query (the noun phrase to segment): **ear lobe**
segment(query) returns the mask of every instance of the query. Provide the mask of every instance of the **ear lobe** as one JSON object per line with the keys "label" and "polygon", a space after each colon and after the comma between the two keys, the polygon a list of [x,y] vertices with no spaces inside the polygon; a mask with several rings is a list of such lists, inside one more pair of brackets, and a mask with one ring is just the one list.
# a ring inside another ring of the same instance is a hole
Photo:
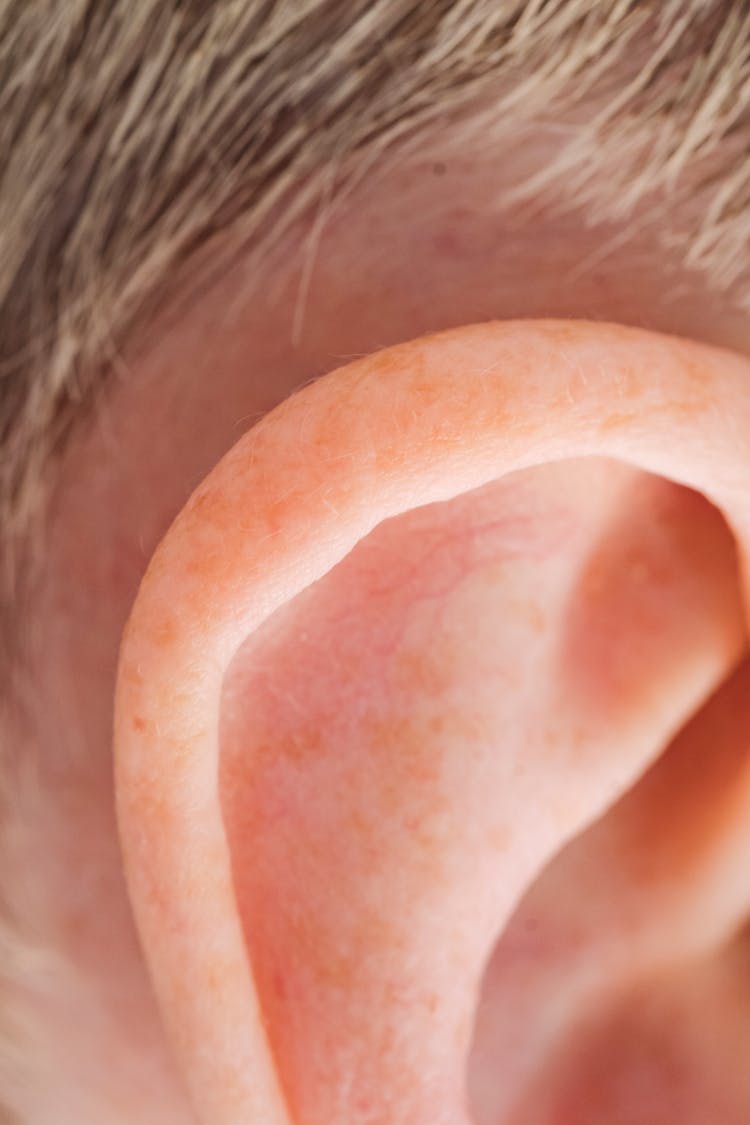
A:
{"label": "ear lobe", "polygon": [[701,491],[725,516],[737,544],[747,599],[750,582],[750,365],[729,353],[606,324],[529,322],[473,326],[388,350],[333,373],[290,398],[241,439],[196,491],[152,559],[123,641],[115,720],[116,779],[121,835],[132,902],[160,1005],[203,1122],[319,1123],[468,1121],[463,1083],[476,985],[493,942],[522,890],[547,857],[627,785],[727,674],[745,645],[734,546],[715,508],[678,484]]}

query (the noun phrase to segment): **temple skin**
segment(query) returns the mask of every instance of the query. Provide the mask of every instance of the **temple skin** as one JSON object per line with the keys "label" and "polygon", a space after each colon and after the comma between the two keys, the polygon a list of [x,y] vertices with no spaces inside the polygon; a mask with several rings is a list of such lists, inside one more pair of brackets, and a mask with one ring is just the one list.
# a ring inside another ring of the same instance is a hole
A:
{"label": "temple skin", "polygon": [[[118,812],[131,898],[162,1013],[202,1122],[466,1124],[470,1118],[464,1079],[479,985],[488,956],[523,894],[549,858],[626,790],[729,675],[746,649],[750,566],[750,363],[733,353],[645,331],[585,321],[479,323],[387,349],[325,376],[284,402],[244,436],[195,491],[152,559],[125,634],[118,682],[115,737]],[[356,653],[375,646],[352,681],[320,672],[320,653],[333,651],[346,635]],[[317,660],[298,660],[307,618],[321,622]],[[274,707],[283,690],[317,702],[295,726],[294,706]],[[483,674],[487,687],[479,705],[465,687]],[[479,646],[475,637],[483,620],[503,622]],[[507,511],[543,513],[537,521],[502,518]],[[398,699],[417,699],[406,723]]]}

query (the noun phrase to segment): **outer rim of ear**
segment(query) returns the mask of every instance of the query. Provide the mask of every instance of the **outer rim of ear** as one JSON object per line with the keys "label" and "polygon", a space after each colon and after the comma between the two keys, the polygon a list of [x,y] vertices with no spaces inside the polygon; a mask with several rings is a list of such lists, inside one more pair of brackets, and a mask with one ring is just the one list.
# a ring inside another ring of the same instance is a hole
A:
{"label": "outer rim of ear", "polygon": [[411,507],[454,497],[517,469],[576,455],[611,456],[700,490],[722,511],[738,542],[746,605],[750,608],[750,491],[746,486],[750,449],[750,362],[728,351],[618,325],[572,321],[516,321],[467,326],[388,349],[339,369],[293,395],[242,437],[196,490],[151,559],[123,639],[115,709],[115,761],[119,826],[131,899],[162,1013],[202,1121],[216,1125],[250,1121],[287,1125],[290,1120],[267,1042],[234,897],[230,855],[218,794],[219,704],[223,675],[241,643],[279,606],[334,566],[374,525]]}

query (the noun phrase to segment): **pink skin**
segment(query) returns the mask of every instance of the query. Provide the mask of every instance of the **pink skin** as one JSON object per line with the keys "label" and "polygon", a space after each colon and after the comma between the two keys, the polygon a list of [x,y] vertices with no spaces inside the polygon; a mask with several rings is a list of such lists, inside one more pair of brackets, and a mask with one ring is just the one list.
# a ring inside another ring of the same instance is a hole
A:
{"label": "pink skin", "polygon": [[602,819],[564,849],[526,895],[493,954],[484,979],[470,1075],[479,1125],[508,1121],[516,1125],[545,1125],[568,1120],[587,1125],[602,1121],[633,1122],[738,1125],[747,1118],[750,1084],[745,1055],[750,1015],[747,982],[747,942],[741,935],[750,903],[746,856],[750,851],[750,662],[747,657],[632,790]]}
{"label": "pink skin", "polygon": [[[548,858],[627,788],[737,664],[746,643],[741,597],[750,598],[750,364],[726,351],[612,325],[546,321],[494,323],[459,329],[389,349],[334,372],[280,405],[239,441],[195,492],[152,559],[127,629],[118,679],[115,745],[119,820],[132,901],[164,1017],[201,1120],[217,1125],[253,1120],[275,1125],[463,1125],[470,1120],[464,1078],[477,992],[488,955],[523,892]],[[667,481],[697,489],[724,515],[739,549],[740,574],[725,524],[701,498]],[[528,520],[530,494],[545,518]]]}

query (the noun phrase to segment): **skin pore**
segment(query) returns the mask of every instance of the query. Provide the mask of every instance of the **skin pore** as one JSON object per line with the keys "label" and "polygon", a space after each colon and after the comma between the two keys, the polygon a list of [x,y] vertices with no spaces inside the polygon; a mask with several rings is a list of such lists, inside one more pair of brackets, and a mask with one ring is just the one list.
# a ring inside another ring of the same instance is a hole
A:
{"label": "skin pore", "polygon": [[[170,325],[126,357],[128,374],[100,406],[94,422],[80,430],[62,466],[50,530],[45,581],[35,608],[33,666],[36,702],[34,729],[25,735],[37,749],[42,783],[34,789],[15,837],[18,872],[34,871],[33,881],[19,875],[15,898],[30,925],[64,955],[25,1004],[35,1017],[36,1060],[18,1094],[19,1106],[34,1125],[64,1121],[186,1123],[196,1119],[185,1098],[186,1079],[191,1072],[194,1102],[209,1121],[232,1121],[232,1091],[219,1051],[197,1059],[183,1041],[176,1066],[171,1061],[133,926],[133,904],[123,881],[115,821],[111,750],[112,705],[120,637],[139,583],[159,540],[196,487],[249,427],[300,386],[358,356],[427,333],[483,321],[542,316],[614,321],[742,349],[748,342],[747,321],[710,292],[703,277],[686,275],[662,248],[647,223],[632,239],[620,239],[609,254],[586,262],[622,230],[587,227],[582,216],[557,213],[549,200],[521,213],[496,204],[497,185],[514,171],[476,153],[441,166],[426,158],[400,164],[334,209],[316,240],[306,237],[290,248],[286,262],[261,279],[249,279],[239,266]],[[718,771],[713,783],[721,806],[733,811],[716,828],[692,835],[684,826],[696,822],[695,776],[705,777],[704,764],[717,727],[686,731],[665,760],[676,780],[669,792],[682,796],[667,816],[665,801],[632,791],[632,815],[621,805],[620,816],[595,828],[605,838],[591,850],[569,852],[536,883],[536,872],[573,833],[633,782],[741,660],[746,638],[741,616],[741,589],[732,540],[723,521],[709,503],[651,474],[676,475],[711,494],[699,471],[706,461],[700,430],[691,430],[686,419],[682,447],[688,450],[688,465],[677,475],[667,463],[668,431],[640,472],[623,466],[618,436],[631,431],[614,426],[612,444],[597,450],[574,447],[556,455],[574,459],[561,473],[529,469],[525,479],[496,484],[497,495],[474,498],[475,508],[458,505],[432,523],[396,526],[372,541],[371,550],[406,566],[406,572],[386,582],[397,563],[385,564],[384,590],[397,589],[408,599],[410,574],[424,575],[437,557],[450,572],[450,542],[457,530],[486,526],[490,506],[537,514],[532,527],[512,530],[510,549],[503,529],[489,530],[468,562],[473,578],[456,603],[441,595],[442,635],[426,601],[418,613],[409,602],[391,603],[384,592],[378,618],[364,633],[387,638],[394,621],[408,621],[410,647],[402,645],[401,655],[424,661],[438,634],[447,637],[442,660],[422,672],[437,677],[433,691],[452,689],[470,700],[474,684],[495,682],[496,667],[485,668],[483,653],[501,645],[492,657],[511,676],[522,636],[564,636],[579,654],[588,652],[594,621],[566,621],[569,591],[592,557],[600,560],[602,584],[618,604],[622,585],[616,564],[623,536],[648,572],[667,574],[669,595],[661,594],[651,605],[650,643],[638,648],[637,625],[645,609],[634,594],[632,660],[654,660],[651,683],[671,685],[666,694],[673,712],[660,718],[660,745],[641,746],[635,759],[610,758],[615,774],[600,793],[558,819],[529,811],[537,783],[530,784],[527,803],[514,810],[522,823],[534,825],[519,884],[512,887],[503,913],[475,928],[485,946],[475,957],[474,970],[491,951],[493,925],[498,936],[514,905],[531,886],[529,902],[511,925],[486,983],[486,1003],[481,1007],[476,1048],[471,1067],[467,1062],[476,999],[461,1019],[461,1045],[474,1086],[473,1119],[481,1125],[497,1120],[513,1122],[584,1121],[582,1105],[591,1106],[591,1091],[602,1086],[586,1070],[612,1071],[612,1059],[628,1060],[645,1024],[655,1043],[664,1043],[663,1027],[684,1007],[680,1021],[691,1043],[669,1043],[679,1071],[697,1074],[703,1105],[720,1106],[717,1122],[741,1121],[748,1102],[747,1090],[731,1094],[733,1060],[716,1056],[716,1040],[748,1031],[735,990],[727,982],[743,960],[733,945],[723,960],[717,954],[740,921],[744,903],[731,878],[715,872],[734,872],[742,861],[744,841],[737,825],[744,797],[742,763],[748,740],[726,738],[726,772]],[[234,860],[246,873],[240,896],[245,917],[251,918],[255,901],[267,903],[291,859],[283,852],[289,841],[281,831],[266,833],[262,864],[240,858],[261,845],[248,838],[240,814],[257,800],[259,810],[282,798],[283,776],[264,772],[266,791],[254,791],[240,767],[259,698],[293,700],[295,692],[286,683],[284,668],[293,668],[299,629],[293,618],[265,638],[268,662],[243,649],[227,680],[223,717],[223,815],[227,820]],[[312,1078],[290,1044],[279,1043],[281,1021],[269,1037],[280,1066],[281,1079],[300,1122],[336,1121],[331,1081],[324,1068]],[[374,599],[362,596],[353,554],[346,617],[341,589],[321,589],[322,605],[311,604],[307,612],[313,622],[318,618],[322,650],[309,649],[309,667],[317,667],[327,651],[347,644],[346,620],[361,621]],[[178,947],[165,936],[161,956],[153,953],[160,939],[146,921],[147,949],[163,1003],[171,1004],[172,1038],[199,1036],[201,1028],[221,1038],[209,992],[200,992],[190,1019],[166,997],[170,990],[165,966]],[[613,419],[619,410],[610,401],[606,374],[611,341],[595,339],[596,359],[576,366],[577,337],[550,342],[577,375],[582,401],[597,378],[602,417]],[[320,804],[322,823],[296,821],[308,834],[307,847],[320,846],[319,871],[328,872],[331,886],[345,879],[346,871],[335,868],[336,855],[349,856],[356,836],[334,831],[334,808]],[[509,608],[496,600],[498,579],[483,572],[481,563],[494,562],[508,554],[500,593],[527,605],[527,617],[515,618],[504,655],[500,638],[479,628],[486,615],[510,620]],[[623,1065],[619,1088],[626,1093],[599,1092],[590,1120],[640,1121],[627,1094],[639,1072]],[[269,950],[280,949],[291,924],[274,933],[274,916],[281,927],[282,914],[272,912],[252,954],[263,967],[259,985],[266,1008],[283,1000],[269,1000],[274,965]],[[463,788],[452,813],[458,828],[472,823],[482,786],[508,787],[509,781],[480,771]],[[661,879],[640,872],[632,857],[674,837],[687,841]],[[747,731],[741,672],[715,706],[728,732]],[[435,1104],[446,1107],[445,1121],[458,1125],[455,1072],[451,1077],[453,1103],[439,1086],[429,1091],[430,1104],[415,1102],[409,1125],[436,1121]],[[349,791],[360,795],[342,807],[363,811],[373,780],[359,759],[351,764],[343,753],[337,761]],[[590,728],[592,749],[608,739],[619,697],[617,684]],[[723,909],[708,911],[723,924],[707,935],[698,925],[715,890],[731,884]],[[665,1100],[657,1074],[651,1121],[691,1120]],[[739,367],[729,381],[737,415],[748,423],[750,380],[744,392]],[[182,838],[170,836],[170,812],[163,812],[162,836],[153,840],[155,872],[160,845],[179,856]],[[286,435],[290,461],[306,437],[304,400],[300,398],[294,429]],[[498,359],[487,340],[462,357],[457,370],[473,371],[481,354],[490,366]],[[685,935],[660,923],[670,894],[679,900]],[[547,425],[558,415],[567,421],[576,404],[557,391],[549,403]],[[361,1121],[398,1121],[397,1110],[360,1105]],[[409,1087],[419,1078],[414,1045],[395,1028],[396,1044],[413,1064]],[[584,685],[608,664],[605,646],[581,673]],[[696,1032],[695,1011],[711,1010],[711,1042]],[[366,998],[368,1013],[385,998],[376,971]],[[730,426],[722,448],[729,462],[736,447],[738,473],[742,446]],[[632,902],[624,928],[610,912],[612,897],[621,905],[630,893]],[[277,737],[280,717],[269,705],[261,712],[271,740]],[[534,377],[539,417],[545,417],[546,380],[540,374]],[[687,368],[673,371],[668,394],[679,401]],[[415,882],[393,909],[403,914],[415,900],[415,890],[431,884]],[[574,460],[586,453],[608,458],[597,465],[593,486],[589,467]],[[598,1064],[590,1041],[613,1044],[605,1062]],[[660,380],[640,365],[646,399]],[[312,1006],[300,1005],[301,1019],[328,1025]],[[205,951],[189,929],[186,952],[200,959]],[[646,966],[659,980],[651,991],[633,966]],[[521,334],[513,345],[519,365],[532,337]],[[429,1073],[439,1073],[443,1047],[436,1039]],[[619,895],[605,896],[596,911],[596,889],[617,884]],[[614,561],[607,556],[605,528],[615,527]],[[565,683],[565,693],[543,706],[550,708],[576,693],[576,683]],[[369,1018],[357,1034],[382,1032],[384,1024]],[[517,1104],[498,1104],[503,1087],[517,1092]],[[442,985],[456,977],[437,964],[433,976]],[[524,380],[519,377],[517,417],[523,417]],[[262,1038],[251,1060],[262,1074]],[[635,935],[633,945],[615,940],[623,928]],[[387,715],[389,721],[415,722],[408,712]],[[301,902],[306,875],[290,885]],[[570,918],[569,902],[585,902],[586,909]],[[539,616],[558,623],[557,631],[538,627]],[[650,898],[634,892],[645,884],[658,889]],[[575,672],[581,665],[571,655],[561,666]],[[649,539],[648,530],[665,525],[669,533]],[[414,935],[430,932],[439,946],[440,927],[427,932],[414,925]],[[245,1051],[249,1038],[237,1032],[236,1049]],[[544,605],[535,604],[538,588],[550,591]],[[337,615],[343,623],[338,634],[326,632]],[[437,545],[428,553],[419,544],[432,535]],[[554,1011],[539,1027],[538,1010],[544,1007]],[[424,967],[428,960],[422,947],[412,956]],[[392,400],[384,395],[380,409],[385,420]],[[736,512],[738,538],[748,514]],[[555,1040],[554,1017],[568,1033]],[[179,588],[170,577],[166,582],[179,604]],[[137,797],[145,803],[158,797],[142,789]],[[544,1083],[532,1081],[535,1069],[548,1074]],[[497,1073],[516,1075],[514,1082],[498,1082]],[[503,1023],[503,1011],[517,1013],[510,1026]],[[469,618],[475,632],[461,632],[460,624]],[[705,1075],[695,1065],[701,1058],[709,1058]],[[381,570],[370,561],[362,563],[365,573]],[[130,818],[124,817],[125,832],[137,833]],[[462,774],[447,779],[454,794]],[[325,598],[333,598],[334,612],[325,614]],[[523,680],[510,686],[511,694],[521,694]],[[577,990],[562,985],[573,977],[580,982]],[[591,873],[592,853],[603,871]],[[558,574],[557,553],[569,570]],[[432,799],[439,800],[438,781],[433,780]],[[232,559],[237,547],[221,540]],[[244,1007],[243,1020],[252,1020],[252,1008]],[[688,896],[676,894],[674,886],[690,889]],[[547,836],[541,822],[557,825]],[[309,776],[310,800],[318,792]],[[610,996],[619,989],[623,995],[621,1004]],[[484,639],[482,647],[469,639],[478,634]],[[496,760],[491,754],[483,767],[487,771]],[[356,669],[356,652],[350,653],[349,664]],[[659,776],[648,780],[658,793]],[[689,474],[693,447],[695,479]],[[570,932],[561,940],[563,918]],[[467,1003],[467,989],[454,1002]],[[376,1084],[382,1076],[376,1070],[369,1079]],[[479,719],[487,722],[486,699]],[[438,1012],[433,1026],[445,1028]],[[528,579],[528,568],[534,566],[534,583]],[[580,892],[587,879],[594,890]],[[621,380],[627,363],[619,359]],[[639,989],[649,996],[639,1005]],[[352,1123],[351,1103],[343,1103]],[[700,764],[690,769],[691,753]],[[226,784],[235,769],[236,784]],[[405,691],[406,703],[417,693]],[[683,937],[698,933],[692,944]],[[663,703],[657,691],[653,706]],[[393,864],[400,859],[394,844]],[[469,908],[459,903],[462,918]]]}

